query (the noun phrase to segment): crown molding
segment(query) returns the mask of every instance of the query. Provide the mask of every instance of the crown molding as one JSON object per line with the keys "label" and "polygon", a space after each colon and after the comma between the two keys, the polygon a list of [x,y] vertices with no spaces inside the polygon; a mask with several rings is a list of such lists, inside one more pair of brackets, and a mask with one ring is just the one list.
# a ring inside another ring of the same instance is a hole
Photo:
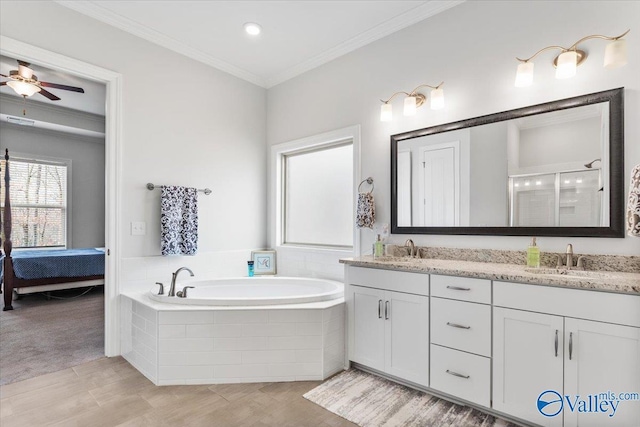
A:
{"label": "crown molding", "polygon": [[378,25],[326,51],[292,67],[280,73],[278,73],[266,79],[266,88],[270,88],[331,61],[364,46],[387,36],[460,4],[467,0],[431,0]]}
{"label": "crown molding", "polygon": [[266,87],[263,79],[256,75],[187,45],[126,17],[111,11],[90,1],[55,0],[55,2],[63,6],[112,26],[163,47],[220,70],[261,87]]}
{"label": "crown molding", "polygon": [[263,88],[270,88],[331,61],[350,52],[460,4],[466,0],[431,0],[378,25],[328,50],[268,78],[264,78],[212,56],[121,15],[113,12],[90,1],[54,0],[56,3],[151,42],[240,78]]}

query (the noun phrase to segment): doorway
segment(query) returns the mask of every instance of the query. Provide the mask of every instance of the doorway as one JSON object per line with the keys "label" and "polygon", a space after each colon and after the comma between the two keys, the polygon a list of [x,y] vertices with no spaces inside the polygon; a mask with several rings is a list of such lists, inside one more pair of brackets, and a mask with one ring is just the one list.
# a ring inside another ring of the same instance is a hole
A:
{"label": "doorway", "polygon": [[119,334],[118,276],[119,270],[119,246],[118,231],[120,222],[120,212],[118,208],[118,202],[120,191],[120,166],[118,160],[120,149],[121,86],[122,76],[118,73],[31,45],[0,35],[0,54],[22,60],[48,68],[106,84],[105,131],[105,260],[104,296],[105,322],[104,326],[105,336],[105,355],[109,357],[120,355]]}

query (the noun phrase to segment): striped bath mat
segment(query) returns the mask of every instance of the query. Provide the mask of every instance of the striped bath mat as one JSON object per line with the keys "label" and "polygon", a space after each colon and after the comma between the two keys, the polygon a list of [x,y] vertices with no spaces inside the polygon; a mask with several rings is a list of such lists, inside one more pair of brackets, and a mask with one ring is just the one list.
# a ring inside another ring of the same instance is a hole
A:
{"label": "striped bath mat", "polygon": [[455,404],[420,391],[415,390],[356,369],[350,369],[339,374],[305,394],[305,398],[342,417],[362,427],[394,426],[447,427],[516,427],[516,425],[481,412],[475,409]]}

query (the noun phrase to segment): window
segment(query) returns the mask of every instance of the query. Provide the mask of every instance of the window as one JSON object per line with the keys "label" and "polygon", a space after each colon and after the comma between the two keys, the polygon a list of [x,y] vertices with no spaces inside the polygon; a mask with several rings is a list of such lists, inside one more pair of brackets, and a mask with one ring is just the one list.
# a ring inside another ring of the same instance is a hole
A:
{"label": "window", "polygon": [[[16,158],[12,158],[9,163],[11,183],[10,191],[12,218],[12,240],[14,248],[53,247],[66,247],[67,227],[67,178],[69,162],[62,162]],[[5,189],[3,180],[2,190],[0,196],[2,205],[4,209]],[[3,171],[6,166],[4,159],[1,164]]]}
{"label": "window", "polygon": [[354,218],[352,197],[353,165],[353,152],[352,141],[335,146],[324,147],[312,151],[283,155],[284,185],[284,243],[325,246],[353,247]]}
{"label": "window", "polygon": [[342,251],[353,251],[356,244],[355,235],[355,182],[359,131],[358,127],[353,127],[275,146],[272,148],[276,196],[275,217],[275,245],[336,249]]}

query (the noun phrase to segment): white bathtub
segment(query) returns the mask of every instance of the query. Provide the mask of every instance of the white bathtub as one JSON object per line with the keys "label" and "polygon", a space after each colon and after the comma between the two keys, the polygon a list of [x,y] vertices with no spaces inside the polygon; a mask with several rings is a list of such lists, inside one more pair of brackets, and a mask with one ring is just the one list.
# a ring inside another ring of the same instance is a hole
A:
{"label": "white bathtub", "polygon": [[274,276],[272,277],[251,277],[216,279],[186,282],[176,285],[176,292],[180,290],[185,286],[194,286],[194,289],[188,289],[187,298],[171,297],[164,295],[157,295],[157,291],[150,291],[150,298],[158,302],[176,304],[222,306],[255,306],[308,303],[326,301],[344,297],[344,284],[330,280],[318,279]]}
{"label": "white bathtub", "polygon": [[203,384],[323,380],[345,368],[345,306],[342,283],[327,280],[270,276],[264,277],[205,280],[179,283],[175,290],[181,290],[185,284],[196,288],[188,290],[188,298],[159,296],[154,292],[130,292],[121,294],[121,355],[156,385]]}

